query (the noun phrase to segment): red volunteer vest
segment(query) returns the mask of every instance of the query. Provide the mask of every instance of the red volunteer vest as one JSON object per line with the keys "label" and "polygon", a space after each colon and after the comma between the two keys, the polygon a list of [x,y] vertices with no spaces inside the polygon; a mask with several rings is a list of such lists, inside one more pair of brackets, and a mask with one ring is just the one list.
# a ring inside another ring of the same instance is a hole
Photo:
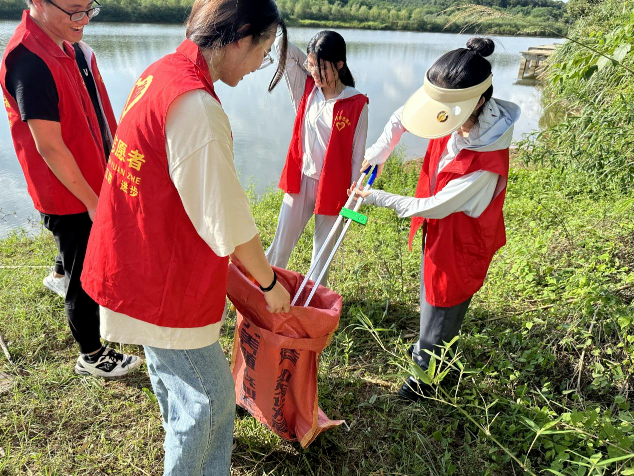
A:
{"label": "red volunteer vest", "polygon": [[166,148],[165,126],[168,109],[174,100],[188,91],[202,89],[217,99],[208,67],[198,47],[186,39],[173,54],[167,55],[150,66],[136,83],[123,110],[107,169],[89,242],[82,275],[82,284],[87,293],[102,306],[140,320],[164,327],[195,328],[218,322],[222,316],[225,300],[228,258],[217,256],[197,233],[184,208],[178,193],[169,175]]}
{"label": "red volunteer vest", "polygon": [[[7,45],[0,68],[0,79],[12,137],[17,156],[26,180],[28,192],[37,210],[47,214],[64,215],[86,212],[86,208],[56,177],[39,154],[27,123],[22,121],[17,103],[6,89],[6,58],[18,45],[22,44],[44,61],[52,74],[59,97],[60,122],[63,141],[72,154],[83,176],[97,195],[100,191],[106,164],[98,121],[88,92],[76,63],[74,49],[70,43],[64,42],[64,52],[55,43],[30,17],[29,10],[25,10],[21,22]],[[93,55],[91,59],[92,71],[107,122],[113,137],[116,129],[116,122],[104,84]]]}
{"label": "red volunteer vest", "polygon": [[[365,95],[359,94],[352,97],[336,101],[333,113],[332,133],[327,147],[320,177],[314,213],[325,215],[337,215],[347,200],[347,191],[352,181],[352,158],[354,134],[363,108],[369,101]],[[303,158],[302,135],[303,124],[309,97],[314,88],[314,80],[309,75],[306,80],[305,90],[297,112],[290,144],[285,165],[278,186],[287,193],[295,194],[300,192]]]}
{"label": "red volunteer vest", "polygon": [[424,160],[415,196],[419,198],[426,198],[437,193],[445,187],[449,181],[479,170],[490,171],[501,176],[492,201],[483,213],[477,218],[470,217],[461,212],[452,214],[442,219],[424,219],[419,217],[413,218],[411,223],[409,244],[410,248],[416,232],[424,223],[424,280],[426,291],[426,299],[429,304],[439,307],[451,307],[464,302],[479,290],[483,283],[493,256],[506,242],[503,210],[509,166],[509,149],[490,152],[478,152],[464,149],[438,174],[434,190],[430,190],[432,173],[437,169],[438,163],[449,140],[449,136],[430,141]]}

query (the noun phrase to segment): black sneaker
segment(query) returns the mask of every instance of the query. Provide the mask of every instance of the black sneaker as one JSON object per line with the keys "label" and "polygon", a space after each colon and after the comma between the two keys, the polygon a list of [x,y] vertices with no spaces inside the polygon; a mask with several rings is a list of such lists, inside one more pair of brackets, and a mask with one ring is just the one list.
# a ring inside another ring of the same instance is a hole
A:
{"label": "black sneaker", "polygon": [[424,383],[410,376],[407,379],[400,388],[397,393],[401,399],[410,402],[414,402],[423,400],[425,396],[429,396],[434,394],[434,390],[432,386]]}
{"label": "black sneaker", "polygon": [[[433,391],[432,387],[410,376],[399,389],[397,393],[401,399],[410,402],[414,402],[423,399],[423,395],[429,395]],[[413,361],[413,354],[415,346],[414,343],[407,348],[407,354]]]}
{"label": "black sneaker", "polygon": [[105,347],[98,359],[94,362],[89,362],[81,353],[75,366],[75,373],[82,375],[90,375],[104,377],[118,377],[127,375],[131,371],[139,367],[143,360],[136,356],[120,353],[109,347]]}

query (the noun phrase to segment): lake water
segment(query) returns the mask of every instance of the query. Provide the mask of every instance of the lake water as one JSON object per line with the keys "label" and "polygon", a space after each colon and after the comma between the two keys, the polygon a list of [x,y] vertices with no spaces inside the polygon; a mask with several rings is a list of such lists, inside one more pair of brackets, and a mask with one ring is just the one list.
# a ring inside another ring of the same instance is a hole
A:
{"label": "lake water", "polygon": [[[348,45],[348,63],[357,83],[357,89],[370,97],[368,146],[376,140],[393,111],[402,105],[411,94],[421,86],[425,71],[442,54],[452,49],[464,46],[470,35],[356,30],[340,30]],[[294,118],[288,92],[284,81],[270,94],[265,91],[275,68],[271,67],[247,76],[235,89],[217,82],[216,89],[231,122],[235,143],[235,160],[244,186],[253,185],[258,193],[276,185],[286,154]],[[184,38],[184,27],[168,25],[92,23],[86,30],[85,40],[94,48],[117,118],[121,112],[130,90],[137,78],[149,64],[174,50]],[[492,37],[496,43],[496,51],[490,58],[493,64],[495,96],[518,103],[524,112],[515,129],[515,139],[537,128],[541,112],[538,89],[514,84],[520,60],[519,52],[531,46],[553,43],[553,39],[520,37]],[[0,112],[0,236],[4,236],[13,228],[39,229],[39,221],[26,190],[25,182],[13,149],[6,114]],[[427,142],[407,133],[402,142],[408,158],[418,157],[424,153]],[[318,29],[310,28],[289,28],[290,39],[303,49]],[[0,21],[0,47],[2,51],[12,34],[17,22]]]}

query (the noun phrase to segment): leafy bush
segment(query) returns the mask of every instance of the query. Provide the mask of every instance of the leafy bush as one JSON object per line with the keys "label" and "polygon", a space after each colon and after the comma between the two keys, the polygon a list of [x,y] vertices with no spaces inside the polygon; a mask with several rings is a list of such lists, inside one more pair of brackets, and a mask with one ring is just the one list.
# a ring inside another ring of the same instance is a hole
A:
{"label": "leafy bush", "polygon": [[552,125],[526,142],[522,158],[529,163],[547,163],[559,168],[572,168],[590,176],[593,191],[598,192],[617,187],[622,190],[631,190],[634,185],[634,119],[631,106],[634,101],[634,25],[634,0],[607,0],[591,10],[591,14],[580,19],[570,34],[573,41],[568,41],[551,57],[543,99],[546,113],[559,112],[551,117]]}

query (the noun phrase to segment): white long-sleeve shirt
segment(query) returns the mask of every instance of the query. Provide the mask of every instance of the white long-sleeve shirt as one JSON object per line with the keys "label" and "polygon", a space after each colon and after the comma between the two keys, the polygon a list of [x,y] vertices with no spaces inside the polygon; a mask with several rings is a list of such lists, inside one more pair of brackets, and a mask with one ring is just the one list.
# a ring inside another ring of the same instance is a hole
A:
{"label": "white long-sleeve shirt", "polygon": [[[347,86],[337,98],[326,99],[318,86],[314,88],[308,99],[302,131],[302,140],[303,158],[302,173],[311,178],[319,180],[327,147],[331,137],[334,106],[337,100],[345,99],[361,93],[354,88]],[[289,42],[287,53],[286,67],[284,76],[289,90],[293,106],[296,114],[304,93],[306,79],[309,73],[302,67],[307,58],[306,54],[295,45]],[[353,140],[352,163],[352,181],[356,180],[360,168],[363,162],[367,136],[368,118],[368,108],[367,103],[362,110],[355,132]],[[279,51],[280,37],[275,42],[276,51]]]}
{"label": "white long-sleeve shirt", "polygon": [[400,141],[403,134],[407,132],[402,123],[402,117],[403,105],[393,113],[386,124],[382,133],[375,143],[365,151],[365,158],[372,166],[385,163],[393,151]]}
{"label": "white long-sleeve shirt", "polygon": [[478,171],[471,174],[469,180],[456,179],[449,182],[440,192],[427,198],[419,198],[402,196],[379,190],[373,190],[364,203],[380,206],[393,209],[400,218],[417,217],[423,217],[433,219],[441,219],[455,212],[463,212],[468,215],[474,217],[480,216],[491,202],[496,188],[499,175],[485,171]]}
{"label": "white long-sleeve shirt", "polygon": [[[463,212],[469,216],[476,217],[480,216],[491,202],[498,187],[499,180],[506,180],[497,174],[483,170],[479,170],[450,181],[442,190],[428,198],[405,197],[374,189],[364,202],[394,209],[401,218],[416,216],[435,219],[443,218],[455,212]],[[519,108],[509,103],[492,99],[485,104],[479,118],[479,124],[473,127],[468,138],[463,138],[457,131],[452,134],[446,148],[443,152],[437,168],[432,177],[432,189],[435,183],[437,175],[465,148],[477,150],[497,150],[509,147],[512,136],[513,125],[519,116]],[[406,131],[401,121],[403,106],[393,113],[376,143],[367,149],[365,157],[372,166],[385,162]]]}

